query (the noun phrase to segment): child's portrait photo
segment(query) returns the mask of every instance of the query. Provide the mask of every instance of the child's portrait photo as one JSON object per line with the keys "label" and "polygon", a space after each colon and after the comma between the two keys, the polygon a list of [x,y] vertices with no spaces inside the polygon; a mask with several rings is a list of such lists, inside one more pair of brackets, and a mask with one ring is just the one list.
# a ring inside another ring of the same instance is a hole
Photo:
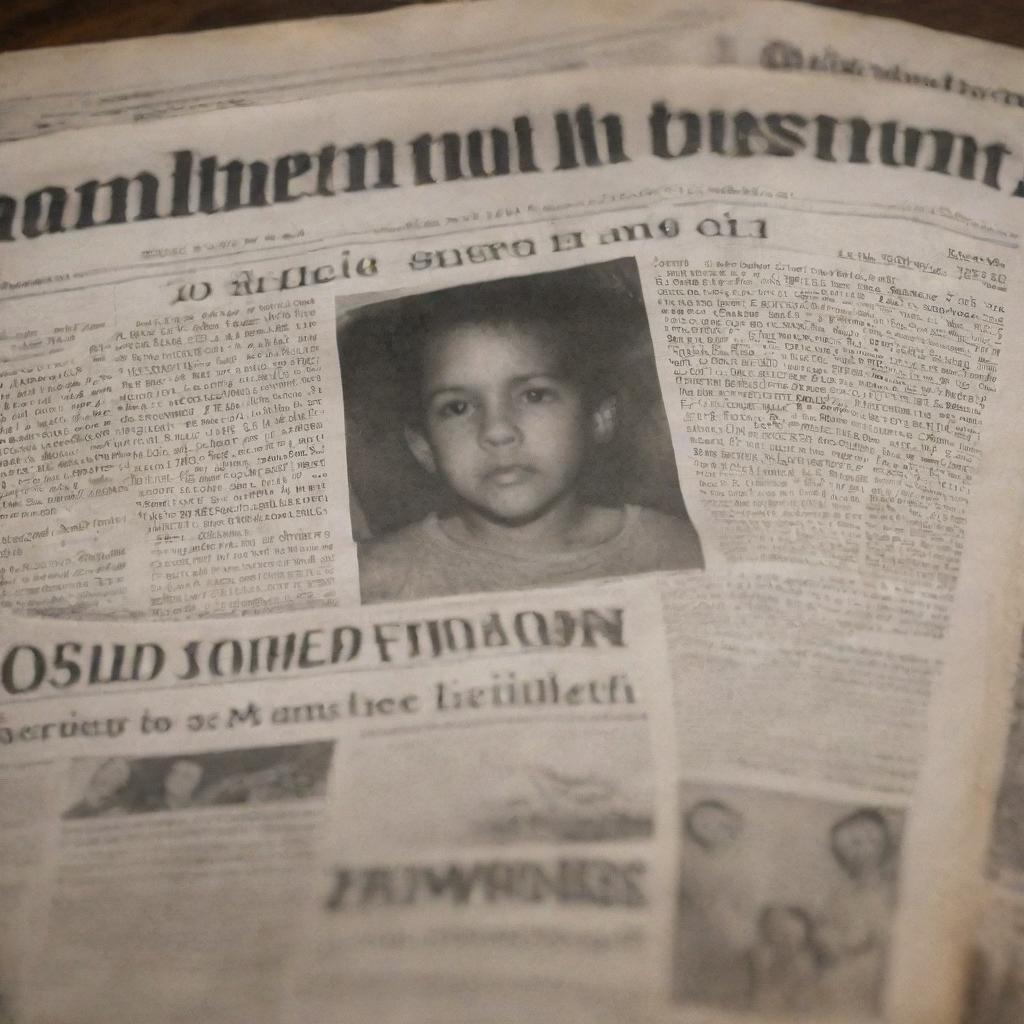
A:
{"label": "child's portrait photo", "polygon": [[565,270],[475,283],[338,310],[338,344],[345,408],[347,463],[362,603],[480,592],[516,590],[655,571],[703,569],[702,549],[682,498],[635,261],[624,259]]}

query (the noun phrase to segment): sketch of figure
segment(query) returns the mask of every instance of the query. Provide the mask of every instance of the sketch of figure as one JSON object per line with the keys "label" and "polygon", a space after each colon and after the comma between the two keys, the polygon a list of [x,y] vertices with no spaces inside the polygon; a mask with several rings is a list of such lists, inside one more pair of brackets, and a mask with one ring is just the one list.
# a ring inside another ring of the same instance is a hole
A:
{"label": "sketch of figure", "polygon": [[127,813],[130,809],[134,797],[132,768],[129,761],[122,757],[111,757],[101,762],[92,774],[80,799],[63,813],[64,819],[73,819]]}
{"label": "sketch of figure", "polygon": [[793,1013],[815,1009],[820,1004],[821,954],[816,945],[813,918],[803,907],[789,905],[769,904],[762,909],[758,919],[758,935],[749,953],[750,979],[750,1001],[753,1009],[766,1013]]}
{"label": "sketch of figure", "polygon": [[891,861],[895,846],[886,818],[877,810],[863,807],[837,821],[830,830],[831,852],[847,877],[834,888],[826,901],[818,929],[818,937],[827,960],[823,981],[824,1002],[832,1009],[865,1014],[880,1013],[893,895]]}
{"label": "sketch of figure", "polygon": [[529,778],[543,801],[552,811],[560,812],[569,811],[606,804],[618,797],[618,788],[614,780],[592,773],[580,776],[568,774],[546,765],[533,765],[528,772]]}
{"label": "sketch of figure", "polygon": [[750,977],[749,952],[755,942],[755,915],[757,903],[746,883],[750,873],[742,863],[739,842],[744,826],[742,815],[727,803],[709,798],[691,805],[683,817],[684,846],[678,895],[676,947],[676,1000],[742,1009],[749,1001]]}
{"label": "sketch of figure", "polygon": [[617,780],[595,771],[573,774],[546,764],[527,764],[523,771],[527,787],[525,791],[504,800],[480,822],[479,829],[489,841],[502,841],[551,839],[559,841],[591,841],[623,839],[651,835],[653,828],[653,817],[648,805],[625,793]]}

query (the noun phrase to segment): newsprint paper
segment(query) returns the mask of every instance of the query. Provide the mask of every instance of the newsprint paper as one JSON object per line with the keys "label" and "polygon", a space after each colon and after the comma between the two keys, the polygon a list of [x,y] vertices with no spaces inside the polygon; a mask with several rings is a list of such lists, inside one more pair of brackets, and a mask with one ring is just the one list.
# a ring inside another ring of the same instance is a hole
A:
{"label": "newsprint paper", "polygon": [[1021,111],[1024,106],[1024,70],[1018,49],[884,19],[778,0],[563,0],[469,0],[458,5],[415,5],[368,15],[306,19],[241,28],[0,54],[0,141],[101,124],[143,122],[157,118],[330,95],[348,90],[410,87],[445,81],[464,82],[586,67],[644,64],[745,65],[780,71],[805,71],[929,89]]}
{"label": "newsprint paper", "polygon": [[331,95],[45,134],[5,143],[0,210],[0,599],[0,985],[6,1017],[31,1024],[235,1024],[811,1021],[998,1024],[1018,1021],[1024,983],[1021,694],[1010,686],[1019,646],[1021,288],[1024,165],[1019,112],[1002,103],[851,78],[636,66]]}

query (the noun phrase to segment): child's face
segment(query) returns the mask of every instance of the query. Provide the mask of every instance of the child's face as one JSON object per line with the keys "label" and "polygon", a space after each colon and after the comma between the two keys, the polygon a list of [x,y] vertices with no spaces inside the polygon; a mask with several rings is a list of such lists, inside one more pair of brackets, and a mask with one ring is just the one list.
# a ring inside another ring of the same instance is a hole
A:
{"label": "child's face", "polygon": [[518,327],[468,324],[431,341],[425,353],[422,387],[425,436],[411,431],[409,439],[414,455],[429,471],[436,472],[467,508],[493,522],[513,524],[531,523],[555,505],[574,498],[578,479],[590,442],[611,436],[611,406],[587,413],[581,386],[567,374],[554,347]]}
{"label": "child's face", "polygon": [[689,827],[701,845],[707,850],[719,850],[732,844],[739,836],[742,830],[741,819],[737,813],[727,808],[713,804],[701,804],[694,808],[689,814]]}
{"label": "child's face", "polygon": [[878,867],[882,862],[887,843],[887,836],[878,823],[867,819],[860,819],[847,822],[836,831],[833,841],[837,855],[848,868],[855,873],[859,874],[870,868]]}

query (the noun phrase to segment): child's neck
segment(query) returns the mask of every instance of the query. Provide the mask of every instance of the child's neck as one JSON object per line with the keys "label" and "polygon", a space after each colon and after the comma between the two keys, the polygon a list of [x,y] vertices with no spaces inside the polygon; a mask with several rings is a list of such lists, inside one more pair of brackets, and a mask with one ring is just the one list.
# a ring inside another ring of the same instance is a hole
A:
{"label": "child's neck", "polygon": [[578,548],[592,547],[609,539],[621,529],[623,512],[619,509],[606,509],[582,504],[574,495],[549,506],[540,516],[523,522],[508,522],[486,517],[473,508],[462,508],[457,515],[445,521],[444,528],[454,539],[463,538],[490,549],[515,554],[556,553]]}

